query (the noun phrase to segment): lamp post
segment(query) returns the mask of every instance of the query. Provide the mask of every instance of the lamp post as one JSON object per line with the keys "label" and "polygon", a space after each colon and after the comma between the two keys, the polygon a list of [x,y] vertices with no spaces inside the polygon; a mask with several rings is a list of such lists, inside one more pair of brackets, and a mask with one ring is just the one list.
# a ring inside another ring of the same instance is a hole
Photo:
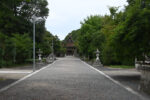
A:
{"label": "lamp post", "polygon": [[35,70],[35,24],[36,18],[37,17],[33,16],[33,73]]}
{"label": "lamp post", "polygon": [[33,73],[35,70],[35,25],[36,21],[43,20],[43,18],[38,18],[34,15],[32,16],[33,28]]}
{"label": "lamp post", "polygon": [[34,14],[32,17],[32,20],[31,20],[33,23],[33,73],[35,70],[35,25],[36,21],[40,21],[41,19],[41,21],[45,19],[44,18],[38,17],[37,18]]}
{"label": "lamp post", "polygon": [[52,59],[54,62],[54,48],[53,37],[52,40]]}

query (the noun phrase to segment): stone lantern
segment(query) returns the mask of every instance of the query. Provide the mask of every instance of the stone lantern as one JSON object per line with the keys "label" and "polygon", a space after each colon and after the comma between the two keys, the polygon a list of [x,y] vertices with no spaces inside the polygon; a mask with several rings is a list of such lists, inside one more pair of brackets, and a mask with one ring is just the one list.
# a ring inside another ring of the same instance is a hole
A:
{"label": "stone lantern", "polygon": [[37,51],[38,55],[38,58],[39,62],[42,62],[42,54],[43,52],[39,49],[38,53]]}
{"label": "stone lantern", "polygon": [[99,56],[100,52],[97,48],[96,55],[96,61],[99,61]]}
{"label": "stone lantern", "polygon": [[103,65],[101,63],[100,58],[99,60],[100,51],[97,49],[95,53],[96,53],[96,59],[93,64],[94,67],[102,67]]}

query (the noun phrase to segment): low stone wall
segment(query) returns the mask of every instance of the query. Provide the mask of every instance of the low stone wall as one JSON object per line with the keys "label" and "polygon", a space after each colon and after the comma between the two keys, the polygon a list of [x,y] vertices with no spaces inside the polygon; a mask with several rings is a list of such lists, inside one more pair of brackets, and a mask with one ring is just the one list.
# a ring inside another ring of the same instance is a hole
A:
{"label": "low stone wall", "polygon": [[142,75],[141,76],[140,86],[140,90],[145,92],[149,94],[150,94],[150,65],[148,65],[136,64],[136,68],[140,71]]}

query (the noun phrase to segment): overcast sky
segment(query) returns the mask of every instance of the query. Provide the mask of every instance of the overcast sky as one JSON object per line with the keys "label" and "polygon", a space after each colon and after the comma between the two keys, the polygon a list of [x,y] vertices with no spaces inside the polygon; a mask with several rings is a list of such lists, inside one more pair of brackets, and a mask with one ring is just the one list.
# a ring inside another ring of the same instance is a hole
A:
{"label": "overcast sky", "polygon": [[49,5],[48,6],[49,10],[50,9],[49,13],[49,17],[47,18],[46,25],[47,30],[51,32],[52,34],[57,35],[62,41],[65,37],[65,36],[73,30],[79,29],[81,25],[80,26],[80,22],[88,16],[93,15],[102,15],[109,14],[108,6],[121,6],[121,9],[123,9],[124,5],[128,5],[127,4],[126,0],[48,0]]}

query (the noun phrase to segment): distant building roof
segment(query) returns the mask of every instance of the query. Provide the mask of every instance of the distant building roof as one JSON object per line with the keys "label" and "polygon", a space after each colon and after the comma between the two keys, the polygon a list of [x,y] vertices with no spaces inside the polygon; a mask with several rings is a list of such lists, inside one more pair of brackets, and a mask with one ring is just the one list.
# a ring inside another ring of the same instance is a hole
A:
{"label": "distant building roof", "polygon": [[70,35],[66,41],[66,47],[75,47],[74,43],[71,36]]}

